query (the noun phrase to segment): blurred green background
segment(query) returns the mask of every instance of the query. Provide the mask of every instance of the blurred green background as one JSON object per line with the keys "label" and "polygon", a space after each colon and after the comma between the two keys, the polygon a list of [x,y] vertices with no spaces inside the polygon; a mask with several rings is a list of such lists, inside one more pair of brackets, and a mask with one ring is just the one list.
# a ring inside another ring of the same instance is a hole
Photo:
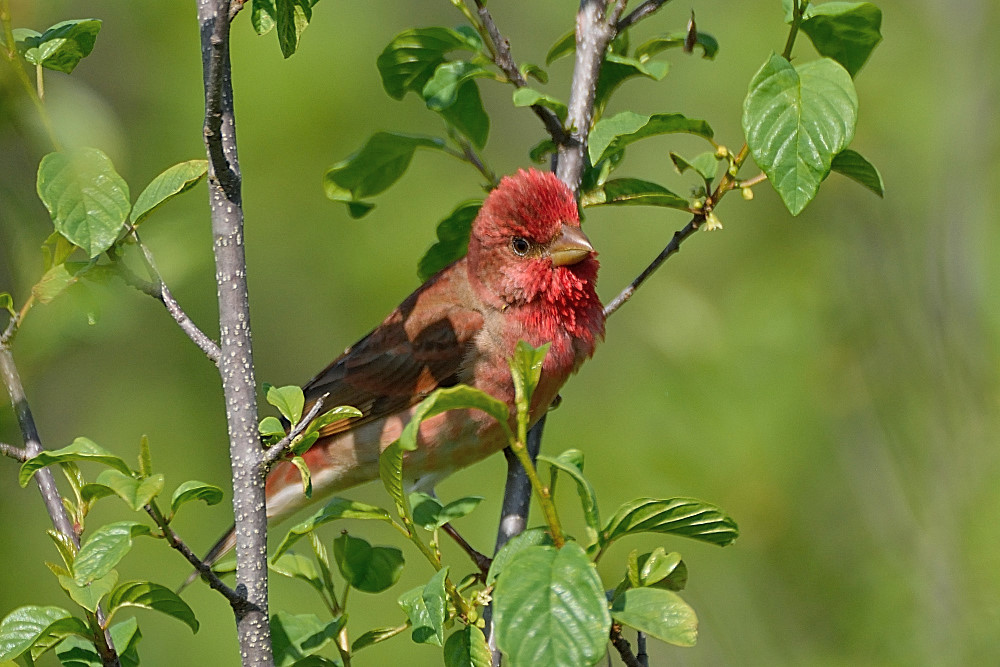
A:
{"label": "blurred green background", "polygon": [[[730,549],[653,536],[617,546],[601,563],[606,578],[617,577],[628,549],[661,545],[683,553],[692,573],[685,596],[700,616],[699,646],[686,650],[651,642],[653,665],[967,665],[1000,663],[1000,401],[997,189],[998,9],[988,1],[882,0],[885,40],[856,80],[862,109],[854,147],[881,168],[888,189],[884,201],[835,174],[801,216],[792,219],[766,184],[751,203],[730,196],[718,210],[726,229],[694,236],[608,324],[607,341],[564,391],[564,404],[549,417],[544,450],[582,448],[605,515],[631,497],[689,495],[717,503],[739,520],[742,536]],[[449,2],[327,2],[319,3],[298,54],[283,61],[273,35],[257,38],[243,14],[233,30],[233,61],[258,381],[302,383],[376,323],[417,285],[415,264],[434,237],[434,225],[460,200],[481,195],[478,174],[449,156],[424,152],[367,219],[356,221],[322,195],[321,174],[379,129],[439,133],[440,121],[413,96],[397,103],[382,92],[374,60],[391,37],[406,27],[462,23]],[[84,285],[31,313],[13,349],[46,447],[59,448],[82,434],[130,459],[146,433],[169,490],[187,478],[229,485],[223,404],[215,371],[153,300],[123,286]],[[203,156],[200,52],[194,2],[133,3],[12,0],[13,25],[41,30],[62,19],[92,16],[105,20],[94,51],[71,76],[47,73],[48,107],[66,144],[98,146],[110,155],[136,195],[161,170],[174,163]],[[621,89],[608,110],[677,111],[711,121],[719,139],[734,150],[742,143],[739,118],[748,80],[785,38],[780,1],[672,3],[635,31],[639,38],[683,28],[690,8],[722,45],[716,62],[668,51],[673,70],[663,82],[634,81]],[[8,65],[0,63],[0,288],[22,302],[41,271],[40,245],[52,227],[33,189],[38,159],[50,149]],[[67,604],[43,560],[56,560],[38,492],[17,487],[15,462],[0,459],[0,614],[24,604]],[[143,233],[174,293],[196,322],[214,335],[215,295],[204,185],[154,215]],[[586,230],[601,254],[600,295],[610,300],[687,220],[682,214],[644,207],[588,211]],[[169,618],[139,611],[144,664],[238,664],[232,616],[222,598],[197,585],[185,594],[203,623],[197,636]],[[489,4],[518,61],[543,62],[547,48],[570,28],[576,2],[519,3],[496,1]],[[499,173],[529,165],[526,151],[544,135],[531,111],[511,108],[509,87],[487,82],[480,86],[494,122],[485,156]],[[481,550],[492,548],[503,479],[502,457],[493,458],[441,484],[443,499],[479,492],[489,499],[458,527]],[[659,181],[684,194],[694,182],[673,172],[666,151],[702,149],[684,138],[660,138],[633,146],[620,173]],[[405,579],[380,599],[356,592],[350,612],[353,632],[402,620],[393,598],[431,574],[411,548]],[[175,585],[189,572],[184,560],[158,542],[141,539],[120,574]],[[200,552],[232,521],[225,505],[183,511],[175,527]],[[356,664],[439,665],[439,651],[398,638],[360,654]],[[272,609],[322,612],[306,585],[273,578]],[[547,93],[567,96],[570,59],[554,64]],[[9,405],[0,406],[0,440],[21,445]],[[375,543],[399,543],[387,528],[347,525]],[[382,490],[371,485],[350,495],[371,502],[386,502]],[[126,518],[109,502],[91,521]],[[574,498],[567,497],[564,512],[579,532]],[[795,56],[815,57],[804,36]]]}

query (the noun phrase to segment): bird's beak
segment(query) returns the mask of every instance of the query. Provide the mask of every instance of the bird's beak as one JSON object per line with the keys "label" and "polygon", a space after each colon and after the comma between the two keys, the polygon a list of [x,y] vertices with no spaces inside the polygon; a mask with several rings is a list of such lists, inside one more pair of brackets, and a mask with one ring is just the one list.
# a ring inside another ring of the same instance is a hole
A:
{"label": "bird's beak", "polygon": [[593,252],[593,248],[589,240],[580,228],[563,224],[560,235],[549,245],[549,253],[553,266],[560,266],[576,264],[589,256]]}

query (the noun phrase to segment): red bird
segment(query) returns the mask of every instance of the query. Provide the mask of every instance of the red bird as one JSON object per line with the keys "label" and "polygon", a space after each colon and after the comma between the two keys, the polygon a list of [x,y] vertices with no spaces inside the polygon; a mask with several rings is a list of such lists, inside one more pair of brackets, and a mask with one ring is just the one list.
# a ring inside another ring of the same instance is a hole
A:
{"label": "red bird", "polygon": [[[364,416],[330,424],[303,457],[311,470],[314,495],[306,500],[298,471],[287,461],[278,462],[266,478],[267,517],[280,519],[322,496],[377,478],[379,453],[397,438],[419,402],[435,389],[462,383],[476,387],[509,404],[512,428],[516,429],[514,390],[508,364],[520,339],[536,347],[551,342],[532,402],[530,424],[541,417],[569,376],[589,357],[604,334],[603,309],[594,287],[599,265],[590,242],[580,229],[577,205],[572,192],[551,173],[523,170],[504,179],[488,196],[472,226],[467,256],[441,270],[402,302],[378,327],[344,353],[304,386],[307,404],[328,393],[325,406],[349,405],[358,408]],[[455,410],[426,419],[419,428],[418,449],[405,455],[403,473],[420,487],[430,489],[436,481],[503,448],[507,444],[503,431],[492,418],[478,410]],[[205,558],[209,563],[230,549],[235,541],[230,533]]]}

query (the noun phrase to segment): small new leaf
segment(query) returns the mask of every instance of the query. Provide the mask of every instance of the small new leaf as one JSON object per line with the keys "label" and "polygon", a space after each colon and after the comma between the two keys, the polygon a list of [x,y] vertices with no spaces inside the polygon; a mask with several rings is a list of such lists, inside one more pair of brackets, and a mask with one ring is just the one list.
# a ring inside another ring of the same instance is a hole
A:
{"label": "small new leaf", "polygon": [[809,6],[809,16],[801,24],[801,30],[808,35],[819,54],[837,60],[848,72],[854,78],[883,38],[880,32],[882,17],[881,11],[876,5],[867,2],[828,2]]}
{"label": "small new leaf", "polygon": [[672,591],[658,588],[634,588],[619,593],[612,602],[611,615],[618,622],[646,633],[665,642],[681,646],[694,646],[697,639],[697,618],[693,610],[682,598]]}
{"label": "small new leaf", "polygon": [[834,157],[831,164],[831,170],[846,176],[870,190],[880,197],[884,197],[884,186],[882,178],[877,168],[857,152],[849,149],[844,149]]}
{"label": "small new leaf", "polygon": [[344,579],[355,589],[371,593],[378,593],[394,585],[401,575],[404,564],[404,559],[401,551],[395,547],[371,546],[366,540],[344,533],[333,541],[335,560]]}
{"label": "small new leaf", "polygon": [[62,449],[50,451],[44,451],[21,465],[19,476],[19,482],[22,487],[27,486],[36,471],[51,464],[69,461],[93,461],[109,466],[122,473],[131,475],[131,471],[127,464],[119,457],[104,449],[89,439],[81,437],[75,439],[73,443]]}
{"label": "small new leaf", "polygon": [[561,122],[565,122],[568,114],[568,109],[565,103],[557,99],[531,88],[523,87],[515,90],[513,94],[513,103],[515,107],[524,107],[538,105],[549,109],[555,113]]}
{"label": "small new leaf", "polygon": [[295,615],[280,611],[272,615],[270,622],[275,667],[292,667],[296,665],[310,665],[314,667],[332,666],[336,664],[316,654],[334,639],[340,632],[347,620],[346,616],[342,615],[328,622],[323,622],[314,614]]}
{"label": "small new leaf", "polygon": [[388,512],[381,508],[366,504],[341,498],[335,498],[312,516],[290,529],[272,557],[273,563],[290,549],[293,544],[303,537],[311,534],[317,528],[330,522],[345,519],[378,520],[388,522],[392,521]]}
{"label": "small new leaf", "polygon": [[415,643],[426,643],[442,646],[443,640],[444,623],[447,617],[447,595],[445,584],[449,568],[445,567],[436,573],[425,586],[415,588],[401,595],[397,601],[407,615],[412,627],[411,637]]}
{"label": "small new leaf", "polygon": [[130,220],[133,225],[137,226],[162,205],[171,199],[193,188],[207,173],[208,162],[204,160],[192,160],[174,165],[157,176],[153,180],[139,195],[132,209]]}
{"label": "small new leaf", "polygon": [[162,585],[150,582],[140,581],[122,583],[113,591],[108,599],[109,617],[124,607],[130,606],[154,610],[172,617],[183,622],[191,628],[192,632],[198,632],[199,624],[192,609],[175,593]]}
{"label": "small new leaf", "polygon": [[133,537],[151,534],[150,527],[134,521],[121,521],[103,526],[94,532],[80,550],[73,565],[74,581],[79,585],[84,585],[102,577],[109,573],[131,549]]}
{"label": "small new leaf", "polygon": [[194,480],[188,480],[179,485],[172,495],[171,502],[171,511],[174,515],[181,506],[191,501],[200,500],[206,503],[206,505],[213,505],[219,503],[223,498],[223,493],[222,489],[214,485]]}
{"label": "small new leaf", "polygon": [[53,70],[71,73],[83,58],[90,54],[94,47],[97,35],[101,29],[102,21],[97,19],[80,19],[65,21],[55,24],[41,34],[27,30],[14,30],[16,49],[28,63]]}
{"label": "small new leaf", "polygon": [[265,385],[266,398],[267,402],[277,408],[282,415],[292,424],[296,424],[301,418],[304,405],[304,397],[302,389],[298,386],[292,385],[280,387]]}

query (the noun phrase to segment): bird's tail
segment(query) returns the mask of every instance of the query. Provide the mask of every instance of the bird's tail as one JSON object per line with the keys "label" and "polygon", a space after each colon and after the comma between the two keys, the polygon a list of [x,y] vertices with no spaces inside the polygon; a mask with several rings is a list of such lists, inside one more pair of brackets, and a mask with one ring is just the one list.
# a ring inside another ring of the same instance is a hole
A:
{"label": "bird's tail", "polygon": [[[236,543],[235,525],[232,525],[211,548],[202,559],[205,564],[210,567],[216,563],[219,559],[233,549]],[[178,593],[189,585],[200,576],[200,572],[195,569],[188,577],[182,585],[177,590]]]}

